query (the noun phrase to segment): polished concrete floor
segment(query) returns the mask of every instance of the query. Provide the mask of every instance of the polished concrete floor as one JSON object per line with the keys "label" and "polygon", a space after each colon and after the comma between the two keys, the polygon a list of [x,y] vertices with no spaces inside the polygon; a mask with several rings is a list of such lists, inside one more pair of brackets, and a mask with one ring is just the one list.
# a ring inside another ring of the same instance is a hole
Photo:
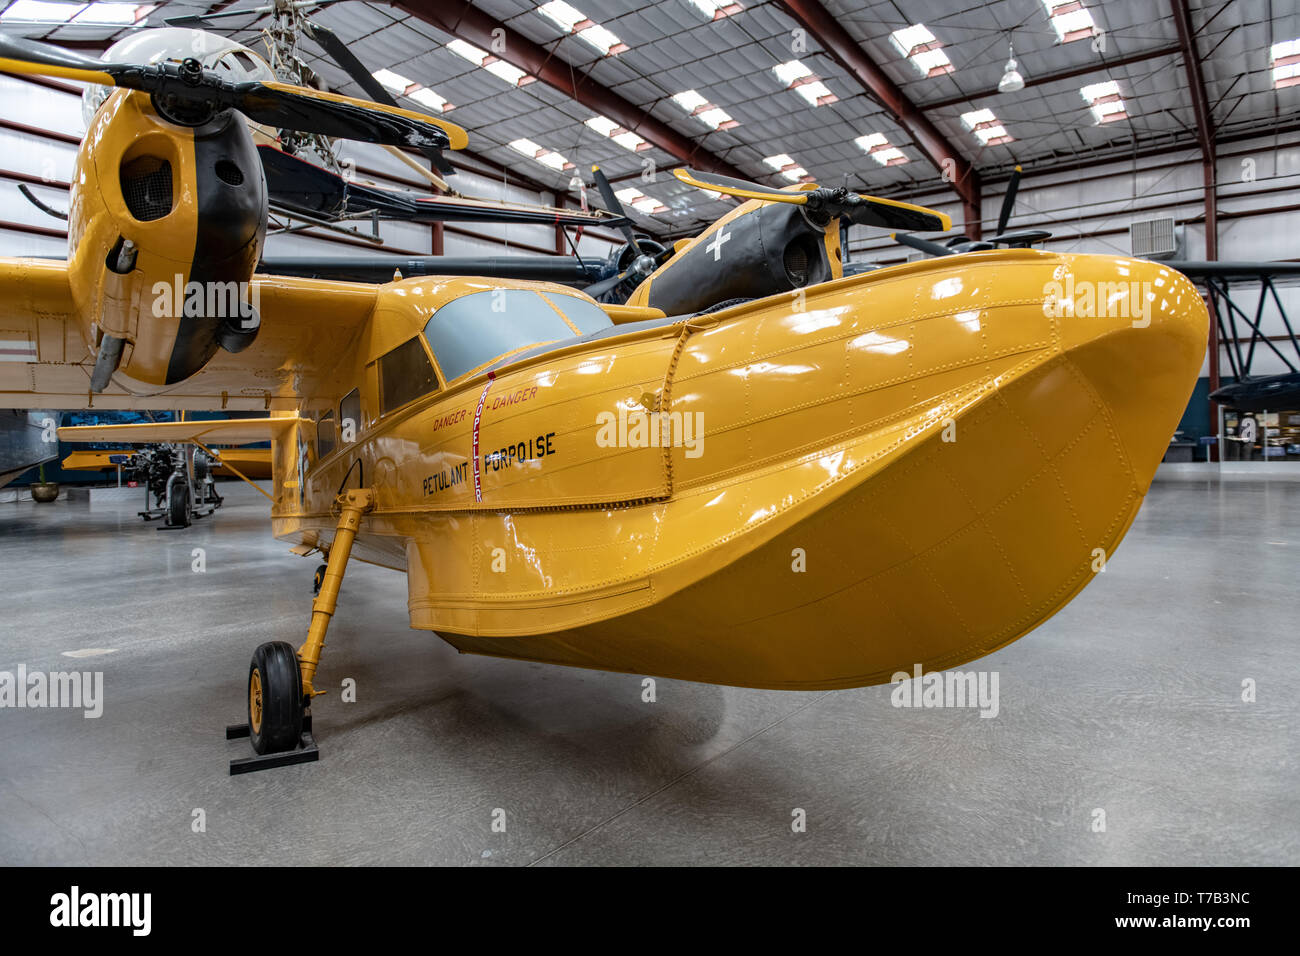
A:
{"label": "polished concrete floor", "polygon": [[[226,762],[248,752],[246,742],[225,742],[222,727],[241,718],[250,650],[265,639],[302,640],[316,559],[296,558],[267,534],[266,508],[244,497],[186,532],[161,533],[134,517],[135,500],[109,510],[70,503],[0,505],[0,671],[103,671],[105,706],[98,720],[73,710],[0,709],[0,863],[9,864],[1140,864],[1292,864],[1300,862],[1300,665],[1296,601],[1300,530],[1300,483],[1279,481],[1157,483],[1123,546],[1080,597],[1036,632],[968,668],[999,672],[1000,711],[990,720],[969,709],[893,708],[890,686],[826,693],[764,692],[658,680],[656,702],[644,702],[639,677],[461,656],[431,635],[406,628],[404,578],[363,564],[351,567],[324,661],[323,683],[335,690],[314,707],[322,760],[314,764],[231,778]],[[344,704],[337,690],[345,677],[356,681],[357,701]],[[205,549],[206,572],[192,571],[192,549]],[[1256,701],[1242,702],[1245,680],[1256,682]],[[807,818],[803,833],[791,827],[799,809]]]}

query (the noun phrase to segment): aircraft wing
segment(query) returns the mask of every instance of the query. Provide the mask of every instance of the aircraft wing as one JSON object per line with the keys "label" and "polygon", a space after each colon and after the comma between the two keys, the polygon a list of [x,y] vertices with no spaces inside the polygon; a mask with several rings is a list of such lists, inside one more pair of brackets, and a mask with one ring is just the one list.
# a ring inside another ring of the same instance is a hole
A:
{"label": "aircraft wing", "polygon": [[273,410],[297,408],[298,398],[315,378],[332,370],[334,361],[361,332],[377,301],[376,285],[260,274],[253,278],[263,323],[255,342],[236,355],[220,350],[200,372],[181,382],[164,386],[145,385],[116,373],[103,393],[90,393],[90,378],[95,361],[69,288],[65,260],[0,258],[0,408]]}
{"label": "aircraft wing", "polygon": [[1269,278],[1280,279],[1300,277],[1300,262],[1160,260],[1163,264],[1177,270],[1192,279],[1207,279],[1211,278],[1245,280]]}
{"label": "aircraft wing", "polygon": [[297,415],[281,415],[263,418],[101,425],[60,427],[57,434],[62,441],[76,442],[173,443],[199,441],[205,444],[223,444],[238,445],[262,442],[284,435],[300,420]]}

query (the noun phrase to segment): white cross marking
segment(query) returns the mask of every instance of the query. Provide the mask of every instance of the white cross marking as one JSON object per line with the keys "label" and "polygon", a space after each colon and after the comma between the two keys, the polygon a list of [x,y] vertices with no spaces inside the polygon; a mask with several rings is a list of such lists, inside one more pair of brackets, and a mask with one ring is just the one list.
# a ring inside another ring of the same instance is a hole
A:
{"label": "white cross marking", "polygon": [[711,243],[706,246],[706,250],[713,253],[714,262],[720,261],[722,249],[722,244],[729,240],[731,237],[729,232],[720,230],[715,236]]}

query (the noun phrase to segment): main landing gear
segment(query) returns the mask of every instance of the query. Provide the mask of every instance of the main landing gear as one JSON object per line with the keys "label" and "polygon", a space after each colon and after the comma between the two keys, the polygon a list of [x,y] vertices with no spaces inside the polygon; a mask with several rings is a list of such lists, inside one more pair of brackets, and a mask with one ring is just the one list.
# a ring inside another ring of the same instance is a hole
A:
{"label": "main landing gear", "polygon": [[374,495],[370,489],[356,489],[339,496],[338,501],[341,511],[326,565],[317,571],[317,591],[307,640],[295,653],[291,645],[280,641],[261,644],[253,655],[248,674],[248,723],[226,727],[226,739],[249,738],[256,755],[230,761],[231,775],[319,760],[319,752],[312,735],[310,705],[312,697],[325,693],[314,688],[313,681],[351,551],[363,515],[374,507]]}

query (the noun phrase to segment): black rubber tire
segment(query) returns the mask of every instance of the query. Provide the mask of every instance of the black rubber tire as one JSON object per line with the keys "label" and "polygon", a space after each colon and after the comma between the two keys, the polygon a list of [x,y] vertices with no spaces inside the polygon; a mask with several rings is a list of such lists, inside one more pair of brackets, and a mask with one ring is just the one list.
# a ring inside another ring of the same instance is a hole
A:
{"label": "black rubber tire", "polygon": [[[283,752],[297,747],[300,741],[303,719],[303,695],[300,667],[295,650],[289,643],[280,641],[263,643],[255,651],[249,669],[249,687],[248,720],[250,740],[255,751],[260,754]],[[261,697],[261,724],[256,727],[254,721],[252,688],[255,673],[260,683]]]}
{"label": "black rubber tire", "polygon": [[313,581],[313,593],[317,595],[319,594],[322,586],[324,577],[328,566],[325,564],[320,564],[315,571]]}
{"label": "black rubber tire", "polygon": [[167,521],[169,525],[177,527],[188,527],[190,523],[190,513],[187,488],[179,483],[169,489],[167,500]]}

